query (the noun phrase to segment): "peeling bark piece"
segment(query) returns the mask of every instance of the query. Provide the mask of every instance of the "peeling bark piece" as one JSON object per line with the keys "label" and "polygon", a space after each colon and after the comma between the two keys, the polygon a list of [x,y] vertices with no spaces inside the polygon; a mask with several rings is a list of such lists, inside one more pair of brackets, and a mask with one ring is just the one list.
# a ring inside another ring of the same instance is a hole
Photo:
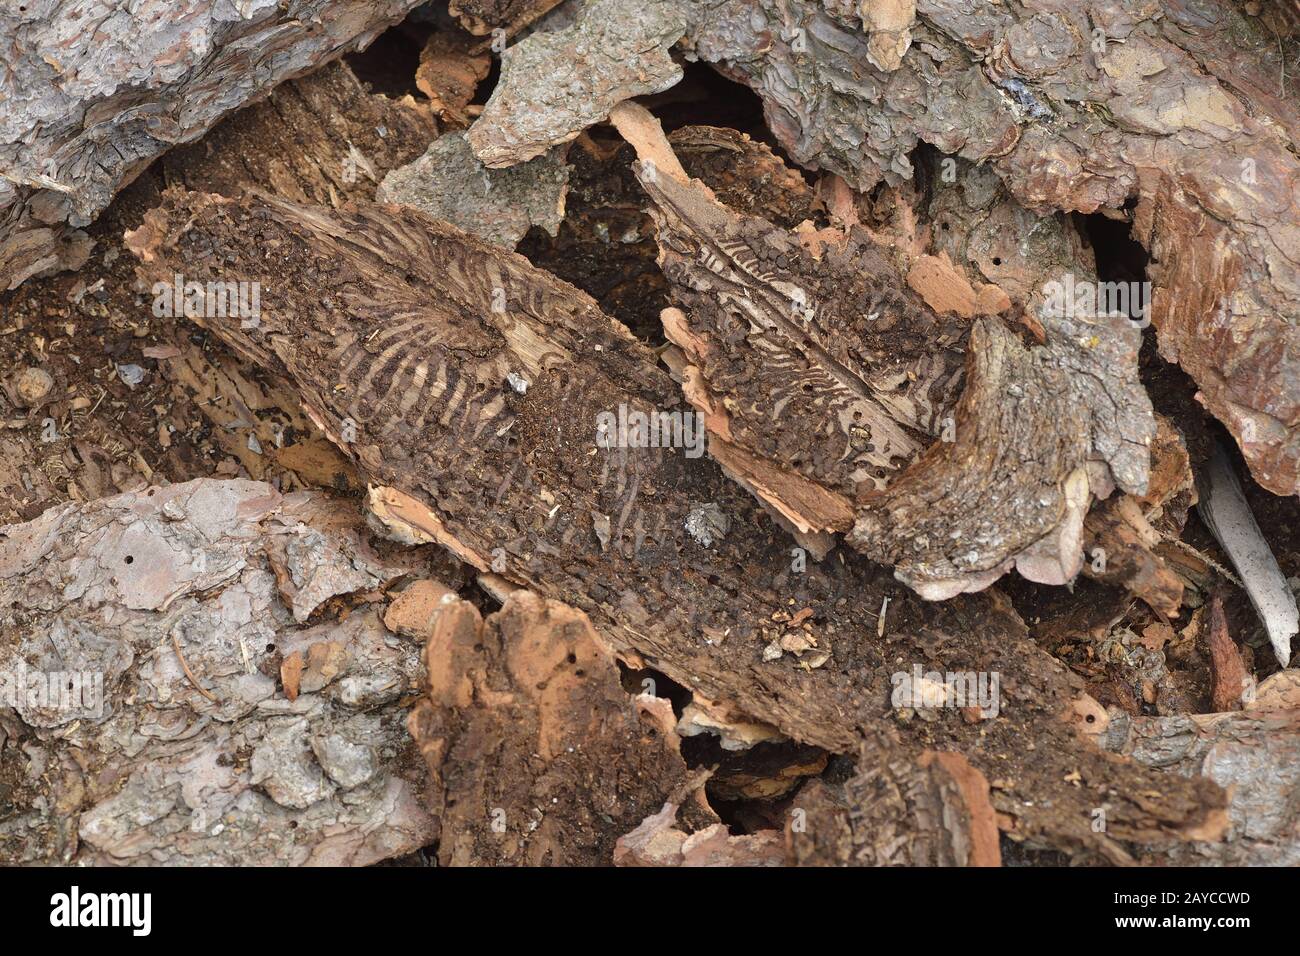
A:
{"label": "peeling bark piece", "polygon": [[509,166],[537,157],[554,145],[569,141],[586,128],[607,118],[614,105],[633,97],[661,92],[676,84],[684,74],[667,52],[686,32],[686,15],[678,0],[651,0],[631,6],[621,0],[593,0],[582,7],[571,25],[552,31],[538,31],[502,52],[502,76],[480,116],[471,127],[467,138],[476,156],[490,168]]}
{"label": "peeling bark piece", "polygon": [[657,813],[647,817],[636,829],[618,839],[613,861],[619,866],[652,867],[693,867],[780,866],[785,864],[785,852],[780,831],[772,830],[737,836],[730,835],[726,826],[719,823],[694,833],[688,833],[676,827],[677,804],[669,802]]}
{"label": "peeling bark piece", "polygon": [[375,196],[378,201],[411,206],[504,248],[513,249],[531,226],[539,226],[554,237],[564,216],[570,168],[565,161],[566,148],[559,147],[528,162],[501,170],[487,168],[475,157],[462,133],[448,133],[437,139],[419,159],[386,175]]}
{"label": "peeling bark piece", "polygon": [[1182,580],[1155,549],[1160,539],[1128,496],[1093,509],[1085,520],[1083,570],[1090,578],[1124,587],[1147,603],[1152,609],[1167,617],[1176,617],[1180,611],[1185,587]]}
{"label": "peeling bark piece", "polygon": [[998,829],[986,779],[959,754],[927,752],[916,757],[881,739],[864,741],[855,774],[841,785],[813,781],[795,798],[787,818],[786,837],[790,860],[798,865],[919,866],[963,866],[996,867],[1001,865]]}
{"label": "peeling bark piece", "polygon": [[747,750],[760,743],[783,740],[779,731],[768,725],[748,719],[742,714],[733,713],[726,705],[697,696],[683,708],[682,716],[676,726],[676,732],[683,737],[710,734],[717,736],[722,750],[733,751]]}
{"label": "peeling bark piece", "polygon": [[1213,684],[1211,702],[1215,712],[1225,712],[1241,709],[1244,697],[1251,686],[1238,649],[1229,634],[1221,597],[1217,594],[1212,597],[1204,632],[1210,655],[1211,671]]}
{"label": "peeling bark piece", "polygon": [[410,729],[427,761],[434,783],[433,813],[441,820],[440,865],[602,865],[612,861],[616,839],[685,782],[688,772],[674,741],[643,726],[632,698],[622,688],[612,652],[581,612],[527,591],[515,591],[500,611],[484,620],[469,602],[453,601],[439,606],[426,650],[429,674],[428,695],[410,715]]}
{"label": "peeling bark piece", "polygon": [[384,615],[385,626],[396,633],[422,641],[426,640],[437,611],[442,604],[454,597],[454,592],[438,582],[430,580],[420,580],[412,583],[398,594]]}
{"label": "peeling bark piece", "polygon": [[[989,779],[1016,771],[998,811],[1015,815],[1018,836],[1092,858],[1110,846],[1091,836],[1089,811],[1108,789],[1144,793],[1151,783],[1145,773],[1084,749],[1058,716],[1083,685],[1028,639],[1016,614],[990,594],[926,604],[895,583],[884,569],[853,556],[800,568],[791,540],[707,457],[689,457],[682,448],[598,446],[600,415],[681,408],[679,389],[647,348],[597,309],[588,297],[510,254],[411,210],[363,204],[332,212],[251,195],[237,202],[173,191],[155,215],[157,242],[139,268],[146,281],[181,264],[204,281],[229,269],[269,277],[259,328],[213,318],[205,326],[276,380],[292,383],[312,416],[372,482],[371,506],[417,541],[435,540],[476,566],[587,612],[611,647],[711,701],[724,701],[791,738],[837,752],[854,752],[864,731],[896,723],[888,704],[891,676],[909,660],[1002,674],[1002,686],[1015,689],[996,719],[970,725],[953,709],[905,729],[931,746],[962,751]],[[1222,797],[1211,784],[1189,780],[1141,803],[1124,803],[1113,816],[1113,842],[1137,837],[1158,844],[1199,825]],[[789,608],[810,609],[813,634],[833,645],[832,667],[807,668],[791,655],[764,661],[763,648],[784,633]],[[729,519],[729,533],[706,547],[686,531],[687,516],[702,502],[713,502]],[[510,371],[531,382],[524,394],[507,385]],[[1078,787],[1064,778],[1081,767],[1090,782]],[[889,597],[887,627],[876,615]]]}
{"label": "peeling bark piece", "polygon": [[308,525],[302,525],[292,531],[268,540],[264,548],[276,577],[281,598],[299,623],[306,622],[323,603],[339,595],[375,591],[410,571],[410,561],[386,562],[360,538],[340,536],[334,529],[318,530]]}
{"label": "peeling bark piece", "polygon": [[1161,852],[1159,857],[1173,865],[1254,866],[1300,866],[1300,808],[1295,797],[1300,791],[1300,710],[1268,712],[1223,713],[1166,717],[1134,717],[1115,715],[1101,741],[1106,748],[1170,775],[1213,780],[1231,795],[1225,814],[1226,834],[1221,841],[1177,844]]}
{"label": "peeling bark piece", "polygon": [[1292,638],[1300,631],[1300,610],[1293,594],[1255,520],[1225,451],[1217,444],[1208,464],[1198,509],[1205,522],[1229,556],[1268,635],[1275,657],[1283,668],[1290,663]]}
{"label": "peeling bark piece", "polygon": [[[1122,494],[1091,510],[1085,522],[1084,573],[1091,578],[1126,588],[1163,616],[1173,618],[1180,612],[1185,586],[1182,579],[1159,551],[1167,533],[1180,533],[1185,522],[1194,484],[1185,441],[1168,419],[1157,415],[1148,489],[1142,497]],[[1164,525],[1165,535],[1152,524],[1152,520]]]}
{"label": "peeling bark piece", "polygon": [[469,117],[466,108],[475,96],[479,83],[488,77],[491,61],[489,55],[472,53],[470,49],[472,41],[463,32],[439,30],[431,35],[422,51],[415,77],[416,86],[430,101],[435,114],[441,119],[460,127],[469,126]]}
{"label": "peeling bark piece", "polygon": [[[281,495],[265,482],[202,479],[49,510],[30,523],[0,527],[0,674],[53,677],[61,689],[89,674],[76,698],[19,693],[15,712],[0,704],[0,717],[18,719],[19,737],[5,749],[7,805],[0,817],[4,863],[251,865],[367,864],[415,850],[437,839],[437,823],[423,804],[424,772],[405,734],[400,698],[417,684],[418,650],[386,632],[375,609],[360,603],[346,619],[304,627],[283,600],[267,547],[288,544],[319,575],[343,580],[365,536],[353,507],[315,494]],[[281,661],[307,662],[283,688],[276,689]],[[410,564],[415,555],[392,552]]]}
{"label": "peeling bark piece", "polygon": [[[902,475],[864,505],[847,540],[873,558],[895,564],[899,578],[933,600],[982,586],[1013,565],[1022,576],[1041,583],[1064,584],[1078,574],[1082,559],[1082,526],[1092,495],[1105,496],[1111,477],[1126,492],[1143,494],[1148,480],[1148,449],[1155,431],[1150,403],[1135,373],[1141,333],[1125,318],[1085,320],[1043,318],[1048,340],[1042,348],[1027,348],[997,320],[976,320],[970,338],[966,387],[955,411],[955,441],[933,445]],[[1099,481],[1092,467],[1100,461],[1110,469]]]}
{"label": "peeling bark piece", "polygon": [[1300,331],[1300,237],[1296,225],[1296,135],[1300,112],[1278,92],[1277,77],[1285,72],[1276,36],[1224,1],[1167,10],[1134,2],[1061,4],[1030,0],[974,8],[964,0],[921,4],[908,53],[893,73],[873,69],[870,45],[848,4],[794,0],[727,0],[698,15],[683,45],[752,89],[763,99],[769,126],[796,163],[837,173],[860,191],[912,176],[911,155],[920,141],[977,163],[989,163],[1018,200],[1034,211],[1119,209],[1137,195],[1134,235],[1151,251],[1152,313],[1162,355],[1184,366],[1201,387],[1204,404],[1233,431],[1258,482],[1278,495],[1300,492]]}
{"label": "peeling bark piece", "polygon": [[10,105],[0,117],[0,164],[7,179],[0,183],[0,287],[11,288],[29,277],[77,260],[58,250],[107,206],[114,194],[168,147],[198,138],[226,114],[288,79],[347,51],[363,48],[381,31],[401,19],[420,0],[371,0],[363,4],[341,4],[325,0],[293,0],[289,3],[252,5],[246,10],[208,0],[185,6],[123,7],[114,0],[98,0],[89,7],[82,2],[60,2],[9,8],[0,17],[0,32],[9,39],[0,63],[0,98]]}
{"label": "peeling bark piece", "polygon": [[[859,237],[815,257],[789,234],[758,218],[742,216],[716,202],[704,186],[645,164],[640,177],[655,206],[661,266],[686,312],[665,312],[665,332],[685,353],[684,390],[709,427],[713,453],[730,473],[803,532],[845,531],[850,513],[854,524],[846,540],[874,560],[894,566],[900,579],[931,600],[985,587],[1013,566],[1032,581],[1063,585],[1080,569],[1082,524],[1092,497],[1109,495],[1111,476],[1127,492],[1146,491],[1149,447],[1155,431],[1150,402],[1136,376],[1140,331],[1125,318],[1077,319],[1045,313],[1040,320],[1049,339],[1043,348],[1027,348],[997,320],[977,320],[967,341],[965,323],[940,318],[901,282],[890,261]],[[967,348],[966,388],[957,401],[963,347]],[[1090,481],[1088,468],[1105,465]],[[653,146],[635,143],[649,157]]]}
{"label": "peeling bark piece", "polygon": [[304,77],[284,83],[262,102],[252,104],[220,122],[198,142],[181,145],[161,160],[163,179],[192,189],[237,196],[250,185],[260,186],[294,201],[337,206],[350,199],[371,199],[384,174],[417,158],[437,134],[437,125],[428,107],[409,96],[394,98],[368,92],[345,62],[334,62]]}
{"label": "peeling bark piece", "polygon": [[[911,45],[910,29],[916,19],[916,0],[859,0],[857,13],[869,35],[868,44],[868,56],[872,65],[883,71],[891,72],[899,68],[903,56]],[[828,0],[826,7],[833,10],[840,0]]]}

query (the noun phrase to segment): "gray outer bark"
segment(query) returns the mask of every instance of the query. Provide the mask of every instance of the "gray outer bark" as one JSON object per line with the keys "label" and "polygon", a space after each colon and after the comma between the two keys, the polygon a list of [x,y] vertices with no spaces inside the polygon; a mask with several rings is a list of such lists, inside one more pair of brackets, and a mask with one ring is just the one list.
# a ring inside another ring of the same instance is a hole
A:
{"label": "gray outer bark", "polygon": [[1116,716],[1098,740],[1105,748],[1128,756],[1141,765],[1191,777],[1213,780],[1230,794],[1228,812],[1231,827],[1222,843],[1191,842],[1162,851],[1172,864],[1184,865],[1246,865],[1295,866],[1300,864],[1300,710],[1256,711],[1161,717]]}
{"label": "gray outer bark", "polygon": [[168,147],[197,139],[225,115],[268,92],[278,83],[303,73],[344,52],[365,47],[385,28],[400,20],[420,0],[366,0],[360,4],[330,0],[191,0],[187,2],[106,0],[33,0],[25,5],[7,4],[0,12],[0,104],[0,287],[11,288],[33,275],[82,264],[89,247],[77,228],[90,224],[121,189]]}
{"label": "gray outer bark", "polygon": [[[401,574],[428,569],[419,551],[384,558],[369,546],[350,507],[311,492],[282,496],[265,482],[203,479],[50,510],[32,522],[0,528],[0,672],[7,680],[0,716],[0,862],[17,863],[176,864],[365,864],[413,851],[437,838],[436,824],[424,806],[425,771],[405,732],[400,698],[420,682],[419,644],[388,633],[372,606],[358,606],[343,620],[307,618],[332,596],[374,591]],[[103,691],[58,700],[32,691],[31,678],[57,672],[99,674]],[[281,660],[297,651],[308,660],[297,699],[290,701],[277,679]]]}

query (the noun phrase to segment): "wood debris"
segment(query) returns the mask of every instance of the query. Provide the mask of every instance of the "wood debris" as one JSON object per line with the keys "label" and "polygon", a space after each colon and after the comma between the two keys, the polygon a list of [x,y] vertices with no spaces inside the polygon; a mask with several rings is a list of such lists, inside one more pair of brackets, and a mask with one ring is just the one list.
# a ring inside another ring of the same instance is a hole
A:
{"label": "wood debris", "polygon": [[1289,90],[1300,19],[1280,4],[869,0],[383,0],[154,4],[50,0],[0,11],[0,294],[0,862],[11,864],[734,866],[1256,865],[1297,863],[1297,678],[1288,661],[1300,622],[1300,451],[1295,106]]}

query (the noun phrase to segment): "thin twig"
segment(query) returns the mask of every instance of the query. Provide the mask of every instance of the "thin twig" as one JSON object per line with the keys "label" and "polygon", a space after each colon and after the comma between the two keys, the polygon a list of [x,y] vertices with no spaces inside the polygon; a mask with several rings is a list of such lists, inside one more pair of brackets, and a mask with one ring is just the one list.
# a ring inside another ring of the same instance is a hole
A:
{"label": "thin twig", "polygon": [[215,696],[210,692],[201,686],[197,679],[189,667],[184,657],[177,637],[175,631],[172,631],[171,637],[174,649],[178,660],[186,676],[193,685],[202,695],[215,704],[219,703]]}
{"label": "thin twig", "polygon": [[1244,588],[1242,581],[1234,574],[1204,552],[1170,534],[1162,534],[1164,540],[1178,548],[1198,558],[1227,580],[1239,588]]}

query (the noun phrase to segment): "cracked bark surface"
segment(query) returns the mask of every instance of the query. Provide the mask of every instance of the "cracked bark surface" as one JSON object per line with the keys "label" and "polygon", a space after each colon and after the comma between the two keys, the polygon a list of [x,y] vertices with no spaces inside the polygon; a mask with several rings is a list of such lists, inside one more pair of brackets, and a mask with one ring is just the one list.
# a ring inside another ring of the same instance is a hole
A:
{"label": "cracked bark surface", "polygon": [[[836,172],[858,191],[913,175],[912,151],[921,142],[992,169],[1020,203],[1033,212],[1119,210],[1135,198],[1134,234],[1152,254],[1153,310],[1162,356],[1181,365],[1197,380],[1205,406],[1232,430],[1258,482],[1278,495],[1300,492],[1300,331],[1300,230],[1297,213],[1296,106],[1279,90],[1276,36],[1224,2],[1158,4],[1150,0],[1072,4],[1043,0],[988,6],[954,0],[918,2],[908,48],[895,69],[879,69],[878,51],[854,8],[837,0],[718,0],[661,10],[650,28],[643,19],[618,18],[619,28],[640,39],[689,19],[680,34],[684,50],[753,88],[764,102],[768,124],[793,159],[806,168]],[[551,74],[574,63],[568,54],[578,37],[571,27],[548,40],[554,56],[504,63],[502,86],[552,88]],[[532,140],[576,134],[572,112],[552,110],[548,120],[535,111],[527,115]],[[490,120],[494,129],[519,123],[503,100]]]}
{"label": "cracked bark surface", "polygon": [[[1132,494],[1146,492],[1149,446],[1156,430],[1148,399],[1136,376],[1140,331],[1125,318],[1073,319],[1044,312],[1036,318],[1047,342],[1027,347],[997,318],[966,321],[932,311],[860,231],[811,243],[758,217],[741,215],[717,202],[704,185],[673,171],[667,140],[631,132],[643,156],[640,179],[654,204],[661,266],[684,310],[665,312],[665,331],[684,353],[683,388],[709,426],[714,457],[801,532],[849,531],[847,541],[873,559],[895,567],[898,578],[931,600],[985,587],[1013,566],[1031,580],[1059,585],[1073,579],[1082,564],[1082,524],[1093,494],[1105,498],[1116,484]],[[615,119],[621,129],[638,121],[621,105]]]}
{"label": "cracked bark surface", "polygon": [[1294,798],[1300,785],[1300,709],[1134,718],[1116,713],[1100,740],[1106,748],[1125,755],[1140,764],[1168,772],[1211,779],[1232,794],[1227,809],[1230,825],[1224,841],[1211,843],[1194,842],[1167,849],[1160,854],[1172,865],[1245,865],[1294,866],[1300,863],[1300,811]]}
{"label": "cracked bark surface", "polygon": [[886,738],[868,738],[862,744],[855,773],[840,784],[815,781],[798,794],[785,830],[789,859],[798,865],[919,866],[999,866],[1001,862],[998,829],[986,779],[959,754],[926,752],[915,756]]}
{"label": "cracked bark surface", "polygon": [[[262,481],[201,479],[48,510],[32,522],[0,527],[0,672],[7,677],[87,672],[102,675],[100,694],[70,701],[36,694],[32,682],[1,708],[0,839],[5,864],[366,864],[413,851],[437,839],[437,822],[424,803],[425,770],[404,729],[403,697],[419,686],[419,646],[387,631],[380,620],[384,588],[405,575],[443,575],[453,567],[439,552],[401,550],[371,538],[349,504],[313,492],[283,496]],[[278,679],[281,663],[297,651],[311,661],[295,700],[288,700]]]}
{"label": "cracked bark surface", "polygon": [[294,0],[284,4],[263,0],[237,5],[198,0],[177,4],[155,0],[133,4],[102,0],[90,3],[56,2],[7,7],[0,14],[0,33],[9,39],[0,58],[0,98],[7,104],[0,116],[0,164],[6,171],[0,186],[0,286],[10,289],[36,274],[83,265],[88,248],[82,228],[94,220],[118,191],[168,148],[198,138],[228,113],[268,93],[278,83],[301,74],[345,52],[366,47],[383,29],[399,21],[419,0],[369,0],[363,3],[338,3],[331,0]]}
{"label": "cracked bark surface", "polygon": [[[1281,495],[1300,491],[1300,371],[1295,364],[1300,287],[1295,106],[1277,91],[1276,39],[1226,3],[1157,4],[1144,1],[1064,5],[1048,1],[975,8],[958,2],[919,2],[912,46],[897,73],[875,71],[865,58],[866,37],[817,4],[739,0],[718,6],[712,22],[690,38],[696,52],[760,93],[774,132],[799,163],[837,171],[860,189],[911,172],[907,154],[919,140],[993,168],[1018,200],[1035,211],[1117,209],[1136,196],[1135,234],[1152,253],[1153,315],[1163,356],[1182,365],[1200,384],[1205,405],[1234,432],[1259,483]],[[804,36],[806,51],[797,53],[782,33]]]}
{"label": "cracked bark surface", "polygon": [[[596,447],[597,414],[622,405],[646,409],[678,407],[678,389],[649,351],[579,292],[508,254],[412,211],[364,205],[333,212],[252,196],[241,202],[173,192],[129,241],[146,280],[183,262],[198,276],[239,273],[268,277],[258,329],[213,319],[207,326],[241,355],[298,390],[307,411],[367,476],[376,517],[410,541],[437,541],[471,564],[585,611],[615,651],[637,666],[651,666],[709,700],[726,700],[800,741],[852,753],[862,730],[891,720],[888,683],[901,658],[1000,672],[1009,693],[1000,718],[976,727],[951,710],[903,731],[967,755],[987,775],[1011,775],[1005,792],[1016,838],[1108,857],[1114,841],[1141,837],[1155,844],[1201,831],[1223,795],[1204,781],[1159,781],[1080,744],[1060,717],[1080,683],[1029,641],[1013,611],[990,596],[964,597],[939,605],[922,603],[894,584],[882,570],[851,556],[792,570],[789,539],[707,459],[686,457],[681,449]],[[794,650],[776,661],[763,657],[793,606],[811,608],[811,632],[824,656],[805,667]],[[1091,833],[1089,811],[1105,787],[1157,795],[1119,810],[1109,838]],[[685,531],[688,515],[707,502],[729,517],[727,533],[706,546]],[[1084,768],[1085,787],[1063,781],[1075,766]],[[506,382],[511,372],[529,382],[523,393]],[[1035,754],[1023,750],[1027,734],[1040,743]],[[874,612],[890,597],[885,624]]]}
{"label": "cracked bark surface", "polygon": [[410,206],[512,251],[531,226],[539,226],[554,237],[563,218],[571,168],[565,163],[566,148],[557,148],[529,162],[502,170],[488,169],[474,156],[462,133],[447,133],[433,141],[423,156],[385,176],[376,193],[376,200]]}

